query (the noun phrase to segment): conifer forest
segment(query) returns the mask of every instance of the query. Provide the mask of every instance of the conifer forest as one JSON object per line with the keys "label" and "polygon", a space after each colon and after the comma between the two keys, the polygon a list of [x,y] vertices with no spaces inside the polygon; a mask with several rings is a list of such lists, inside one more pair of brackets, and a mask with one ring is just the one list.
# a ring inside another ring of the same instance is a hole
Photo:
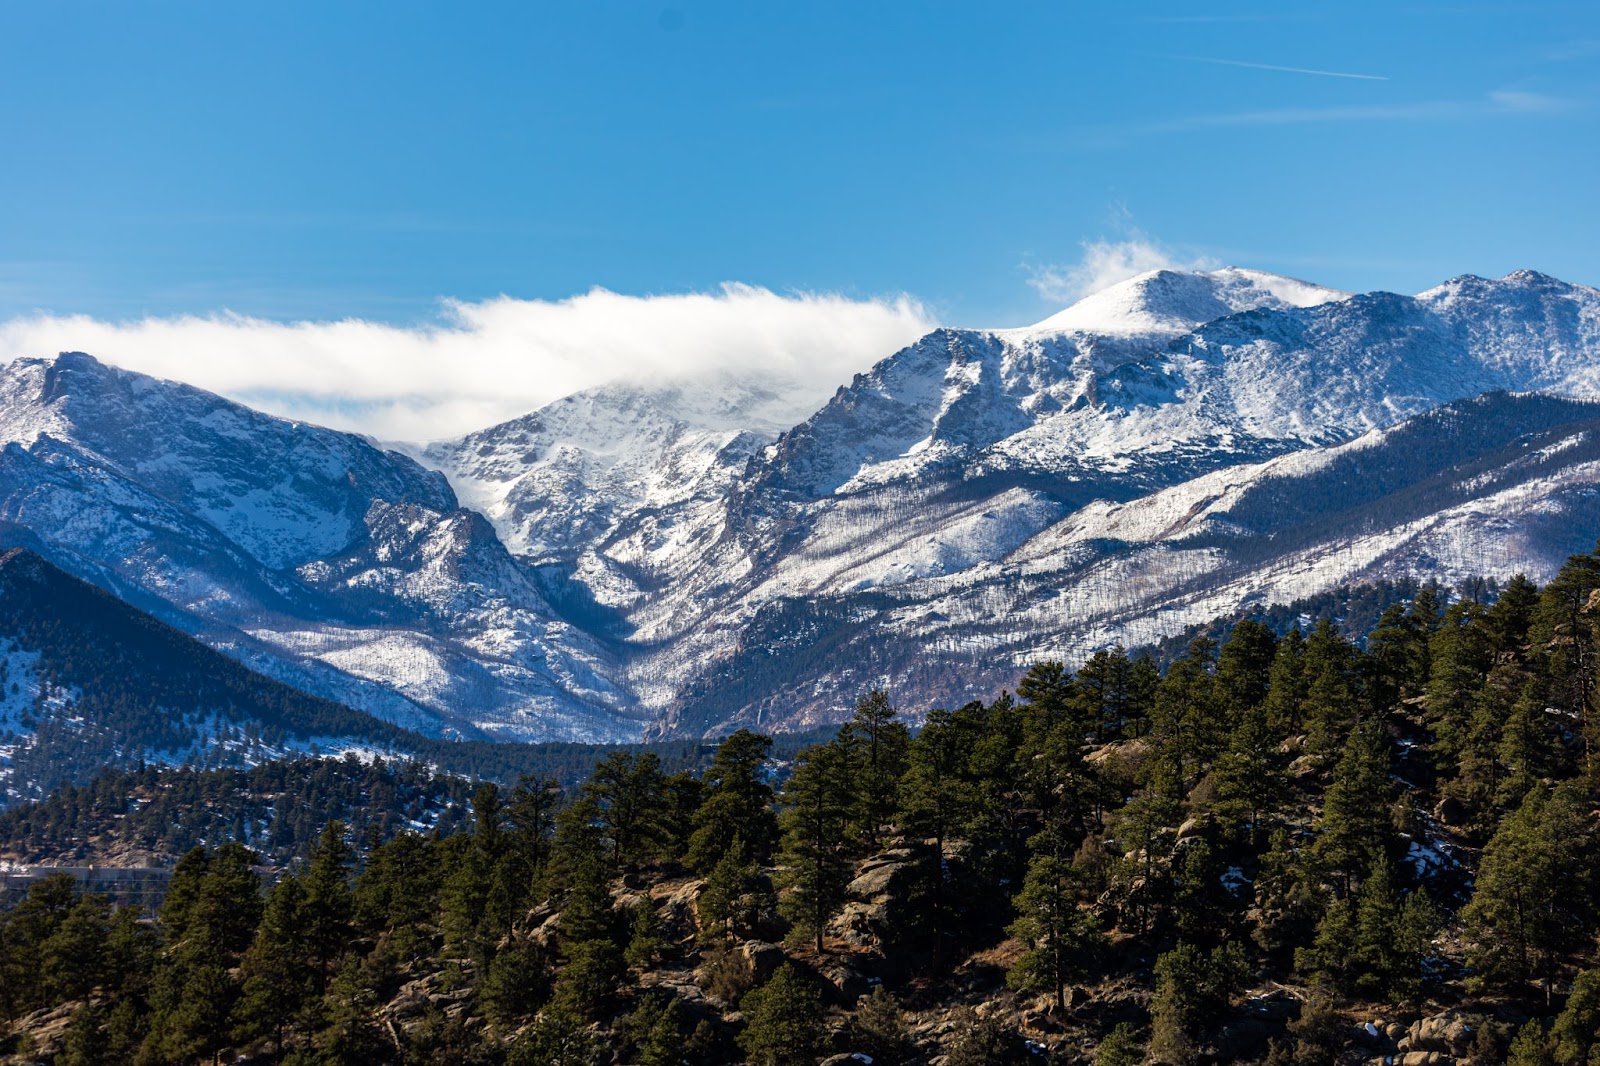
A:
{"label": "conifer forest", "polygon": [[1042,661],[993,699],[911,715],[880,691],[862,693],[851,721],[817,744],[775,752],[771,738],[742,729],[672,766],[646,745],[607,751],[576,788],[534,773],[500,784],[449,776],[412,762],[296,759],[246,769],[118,769],[0,814],[0,848],[15,861],[85,867],[131,854],[174,865],[156,897],[100,892],[66,870],[14,887],[0,923],[0,1004],[8,1062],[99,1063],[764,1064],[1206,1063],[1581,1064],[1600,1060],[1600,677],[1600,553],[1575,556],[1543,589],[1521,578],[1477,596],[1417,585],[1359,633],[1328,619],[1279,629],[1248,617],[1205,631],[1161,668],[1150,654],[1100,651],[1075,670]]}

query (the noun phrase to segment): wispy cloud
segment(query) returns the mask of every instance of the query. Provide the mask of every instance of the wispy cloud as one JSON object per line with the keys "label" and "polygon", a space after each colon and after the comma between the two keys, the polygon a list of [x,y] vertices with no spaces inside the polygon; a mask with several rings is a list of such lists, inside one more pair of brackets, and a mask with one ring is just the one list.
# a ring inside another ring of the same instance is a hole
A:
{"label": "wispy cloud", "polygon": [[658,380],[757,369],[796,384],[797,420],[826,399],[839,383],[933,328],[930,311],[910,297],[854,299],[832,294],[778,294],[763,288],[731,283],[714,292],[635,297],[598,289],[559,302],[500,298],[476,303],[446,302],[438,321],[411,328],[358,319],[320,322],[278,322],[225,313],[108,321],[82,316],[33,315],[0,323],[0,361],[79,349],[122,367],[191,383],[278,413],[390,439],[425,439],[453,436],[522,414],[573,391],[617,380]]}
{"label": "wispy cloud", "polygon": [[1600,57],[1600,39],[1579,39],[1551,46],[1546,52],[1546,58],[1552,61],[1561,62]]}
{"label": "wispy cloud", "polygon": [[1079,261],[1068,264],[1032,264],[1027,267],[1030,273],[1028,283],[1043,299],[1069,304],[1129,278],[1158,269],[1210,269],[1220,265],[1205,256],[1185,255],[1133,229],[1126,240],[1100,239],[1082,242]]}
{"label": "wispy cloud", "polygon": [[1566,111],[1576,106],[1576,102],[1570,99],[1526,91],[1505,89],[1491,92],[1488,98],[1492,110],[1501,113],[1550,113]]}
{"label": "wispy cloud", "polygon": [[1441,100],[1383,104],[1280,108],[1190,116],[1144,124],[1121,132],[1156,134],[1224,127],[1275,126],[1362,122],[1397,122],[1464,119],[1513,114],[1550,114],[1570,110],[1578,106],[1574,100],[1518,90],[1497,90],[1478,100]]}
{"label": "wispy cloud", "polygon": [[1389,81],[1388,76],[1337,71],[1218,58],[1187,55],[1173,55],[1161,57],[1182,61],[1240,68],[1263,71],[1366,81]]}

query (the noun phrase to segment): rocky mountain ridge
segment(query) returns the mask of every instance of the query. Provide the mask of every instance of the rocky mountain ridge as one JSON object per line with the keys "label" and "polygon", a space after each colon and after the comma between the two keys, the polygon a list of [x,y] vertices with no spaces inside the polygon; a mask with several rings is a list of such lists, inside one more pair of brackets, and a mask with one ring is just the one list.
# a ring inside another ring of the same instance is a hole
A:
{"label": "rocky mountain ridge", "polygon": [[812,416],[787,428],[784,383],[762,380],[601,387],[459,440],[411,449],[419,462],[352,436],[271,418],[195,389],[110,369],[83,355],[16,362],[0,370],[0,513],[9,539],[129,598],[276,677],[435,735],[600,739],[657,731],[712,734],[742,722],[780,729],[844,715],[861,689],[885,684],[916,711],[994,688],[1041,656],[1076,658],[1099,646],[1155,639],[1251,598],[1304,596],[1350,580],[1407,575],[1450,582],[1470,572],[1545,576],[1598,531],[1591,400],[1600,399],[1600,291],[1523,270],[1498,280],[1462,277],[1414,297],[1346,294],[1254,271],[1143,274],[1025,330],[939,330],[858,375]]}

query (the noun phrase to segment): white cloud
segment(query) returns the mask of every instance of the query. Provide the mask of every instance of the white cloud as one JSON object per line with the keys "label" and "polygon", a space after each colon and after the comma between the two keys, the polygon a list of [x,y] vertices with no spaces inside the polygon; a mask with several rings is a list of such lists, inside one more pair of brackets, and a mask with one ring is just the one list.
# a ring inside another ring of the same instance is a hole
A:
{"label": "white cloud", "polygon": [[1082,242],[1083,255],[1077,263],[1068,265],[1051,264],[1032,268],[1028,283],[1045,299],[1060,302],[1073,302],[1139,274],[1160,269],[1194,270],[1213,268],[1218,264],[1204,257],[1185,257],[1140,233],[1134,233],[1129,239],[1119,241],[1099,240]]}
{"label": "white cloud", "polygon": [[599,289],[558,302],[501,298],[475,303],[448,301],[438,322],[409,328],[356,319],[327,322],[276,322],[226,313],[108,322],[84,316],[32,316],[0,323],[0,361],[77,349],[124,368],[191,383],[276,413],[401,441],[453,436],[523,414],[570,392],[611,381],[692,377],[722,371],[761,370],[801,385],[796,402],[819,406],[837,385],[933,328],[929,310],[909,297],[859,300],[828,294],[780,295],[763,288],[728,283],[716,292],[634,297]]}
{"label": "white cloud", "polygon": [[1573,101],[1540,93],[1509,89],[1504,89],[1489,93],[1489,100],[1495,110],[1503,112],[1528,113],[1551,113],[1567,110],[1573,106]]}

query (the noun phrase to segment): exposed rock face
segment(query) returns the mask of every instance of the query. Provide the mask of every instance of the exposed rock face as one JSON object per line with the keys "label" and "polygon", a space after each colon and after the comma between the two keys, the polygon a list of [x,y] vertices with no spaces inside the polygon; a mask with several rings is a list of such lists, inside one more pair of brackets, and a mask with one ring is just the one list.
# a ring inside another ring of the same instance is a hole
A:
{"label": "exposed rock face", "polygon": [[886,686],[914,712],[991,694],[1043,656],[1075,660],[1098,648],[1145,643],[1250,603],[1287,601],[1375,577],[1549,576],[1568,554],[1592,547],[1600,497],[1600,291],[1523,270],[1500,279],[1459,278],[1420,295],[1346,294],[1253,271],[1144,274],[1026,330],[938,330],[858,374],[819,409],[797,415],[782,383],[759,378],[670,386],[615,384],[416,454],[448,476],[352,435],[273,418],[199,390],[109,368],[79,353],[0,368],[0,531],[277,678],[436,735],[531,739],[628,739],[645,731],[711,735],[739,725],[782,729],[841,719],[866,687]]}

